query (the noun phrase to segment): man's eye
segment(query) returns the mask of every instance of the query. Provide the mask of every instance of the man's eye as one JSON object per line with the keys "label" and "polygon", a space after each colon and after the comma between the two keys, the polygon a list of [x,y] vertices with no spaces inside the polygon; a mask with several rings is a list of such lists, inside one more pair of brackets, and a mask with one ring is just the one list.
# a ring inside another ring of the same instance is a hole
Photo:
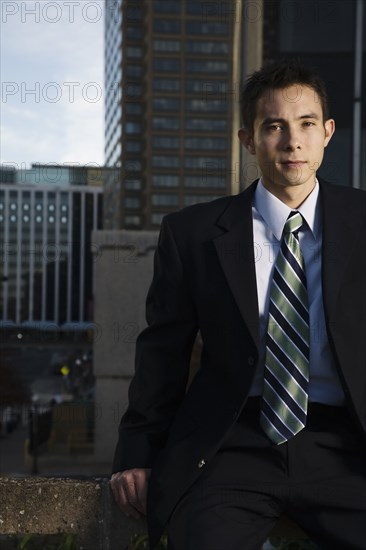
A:
{"label": "man's eye", "polygon": [[273,124],[268,126],[268,130],[280,130],[281,128],[282,127],[278,124]]}
{"label": "man's eye", "polygon": [[304,124],[306,127],[310,127],[315,125],[315,123],[311,121],[305,121]]}

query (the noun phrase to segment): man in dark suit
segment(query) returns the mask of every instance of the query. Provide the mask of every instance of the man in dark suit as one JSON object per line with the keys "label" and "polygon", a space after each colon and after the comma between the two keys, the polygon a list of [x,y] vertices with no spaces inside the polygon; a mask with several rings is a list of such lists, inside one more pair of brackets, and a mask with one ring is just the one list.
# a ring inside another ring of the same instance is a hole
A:
{"label": "man in dark suit", "polygon": [[[248,79],[242,95],[243,126],[238,137],[250,153],[256,156],[262,177],[242,193],[184,209],[164,217],[155,258],[154,276],[147,298],[147,327],[139,336],[136,348],[136,372],[131,384],[129,407],[121,421],[111,484],[116,499],[124,513],[136,517],[146,513],[153,548],[166,526],[170,550],[259,550],[280,514],[285,513],[301,525],[321,548],[328,550],[366,550],[366,310],[365,271],[366,201],[364,192],[326,183],[315,175],[336,125],[329,115],[323,80],[295,60],[267,65]],[[198,329],[203,343],[200,369],[186,392],[191,351]]]}

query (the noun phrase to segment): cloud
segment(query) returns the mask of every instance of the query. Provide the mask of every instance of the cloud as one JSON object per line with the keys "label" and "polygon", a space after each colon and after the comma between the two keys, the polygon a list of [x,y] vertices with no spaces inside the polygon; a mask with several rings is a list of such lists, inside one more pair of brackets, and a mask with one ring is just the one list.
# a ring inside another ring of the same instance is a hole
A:
{"label": "cloud", "polygon": [[[104,143],[103,128],[103,20],[92,23],[82,16],[81,6],[86,6],[85,2],[79,2],[79,9],[75,6],[74,21],[70,21],[64,8],[60,21],[51,24],[44,16],[37,22],[33,16],[17,13],[2,24],[1,56],[3,88],[2,101],[0,105],[4,132],[1,147],[1,161],[38,162],[95,162],[102,164]],[[90,7],[87,17],[91,19],[98,13],[93,6],[96,2],[87,2]],[[17,2],[20,8],[25,3],[30,11],[38,2]],[[88,100],[99,94],[101,98],[94,103]],[[49,19],[56,16],[51,10],[47,13]],[[5,97],[4,92],[14,91]],[[58,2],[62,7],[65,2]],[[102,7],[103,2],[97,2]]]}

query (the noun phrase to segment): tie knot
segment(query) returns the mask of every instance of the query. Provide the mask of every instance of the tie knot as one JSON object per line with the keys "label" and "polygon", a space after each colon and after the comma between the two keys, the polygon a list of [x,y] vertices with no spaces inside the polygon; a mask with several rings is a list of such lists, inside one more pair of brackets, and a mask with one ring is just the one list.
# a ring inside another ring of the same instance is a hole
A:
{"label": "tie knot", "polygon": [[297,233],[304,223],[304,219],[300,213],[296,211],[292,211],[289,216],[285,224],[284,229],[284,234],[293,233]]}

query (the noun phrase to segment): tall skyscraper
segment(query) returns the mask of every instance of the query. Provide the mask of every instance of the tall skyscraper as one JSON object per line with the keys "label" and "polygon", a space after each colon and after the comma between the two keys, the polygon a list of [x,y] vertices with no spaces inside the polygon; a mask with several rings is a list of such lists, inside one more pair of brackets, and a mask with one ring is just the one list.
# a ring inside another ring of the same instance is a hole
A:
{"label": "tall skyscraper", "polygon": [[[109,169],[106,177],[104,207],[104,228],[157,229],[164,214],[194,203],[213,199],[239,190],[239,146],[233,137],[240,126],[239,99],[243,42],[243,22],[250,14],[243,11],[244,2],[205,2],[186,0],[108,0],[106,6],[105,43],[105,77],[106,97],[105,120],[105,164]],[[262,25],[259,16],[253,24]]]}

